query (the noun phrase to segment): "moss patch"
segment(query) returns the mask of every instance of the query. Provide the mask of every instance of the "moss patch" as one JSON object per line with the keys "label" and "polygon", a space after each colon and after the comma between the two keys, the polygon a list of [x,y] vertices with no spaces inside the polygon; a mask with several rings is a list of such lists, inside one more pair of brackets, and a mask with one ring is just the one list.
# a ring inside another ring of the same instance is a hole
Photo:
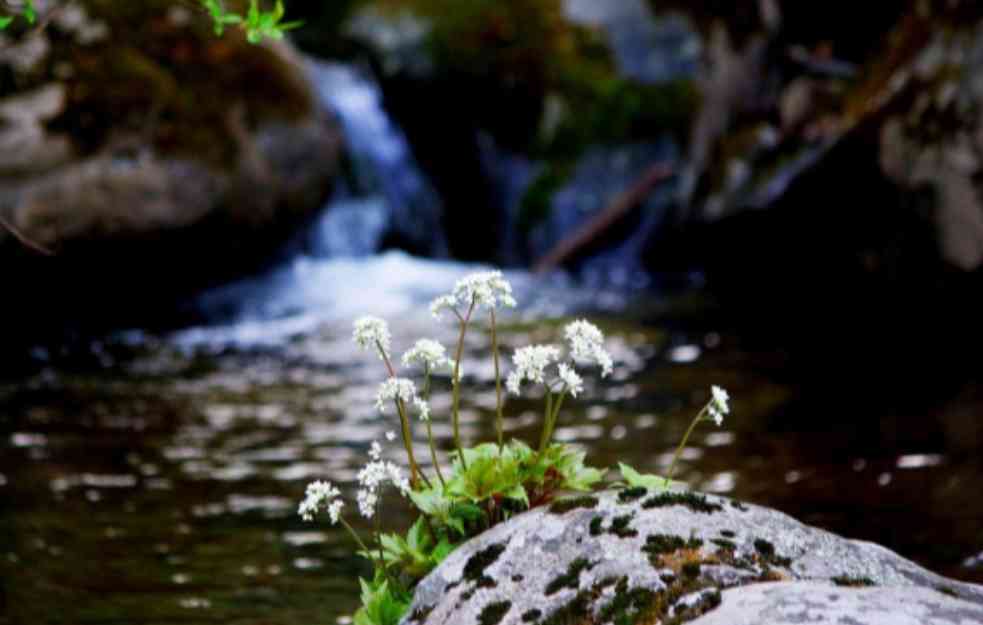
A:
{"label": "moss patch", "polygon": [[568,567],[567,571],[554,579],[548,584],[545,590],[545,595],[548,596],[552,595],[564,588],[577,589],[581,573],[586,570],[590,570],[593,566],[591,562],[585,558],[581,557],[574,560]]}
{"label": "moss patch", "polygon": [[635,516],[630,514],[628,515],[622,515],[613,519],[609,531],[612,534],[621,538],[635,537],[639,534],[635,529],[630,527],[631,522]]}
{"label": "moss patch", "polygon": [[591,536],[600,536],[603,532],[603,517],[599,516],[595,516],[591,521],[589,525],[589,531]]}
{"label": "moss patch", "polygon": [[645,509],[678,505],[686,507],[695,512],[708,514],[721,511],[723,508],[719,504],[711,503],[703,496],[688,492],[684,493],[670,492],[672,493],[663,493],[654,496],[644,501],[641,506]]}
{"label": "moss patch", "polygon": [[479,615],[478,620],[478,625],[497,625],[504,617],[512,607],[511,601],[494,602],[485,606]]}
{"label": "moss patch", "polygon": [[619,502],[624,503],[632,502],[645,496],[649,491],[643,487],[633,487],[621,490],[618,495]]}
{"label": "moss patch", "polygon": [[838,586],[858,588],[875,586],[876,584],[871,578],[865,577],[858,577],[843,575],[831,578],[831,581]]}
{"label": "moss patch", "polygon": [[498,543],[490,546],[478,552],[471,556],[465,565],[463,573],[463,578],[469,581],[477,582],[484,577],[484,571],[500,557],[507,547],[507,543]]}
{"label": "moss patch", "polygon": [[554,514],[563,514],[576,509],[593,509],[598,505],[599,501],[597,497],[593,496],[582,496],[557,500],[550,506],[549,511]]}

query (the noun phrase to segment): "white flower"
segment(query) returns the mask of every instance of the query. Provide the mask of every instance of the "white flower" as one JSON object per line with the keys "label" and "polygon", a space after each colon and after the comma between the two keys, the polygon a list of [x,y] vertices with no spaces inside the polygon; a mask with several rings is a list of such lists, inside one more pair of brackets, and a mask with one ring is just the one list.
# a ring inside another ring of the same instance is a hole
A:
{"label": "white flower", "polygon": [[730,413],[729,402],[730,397],[726,390],[718,386],[714,385],[711,389],[711,399],[707,405],[707,409],[712,419],[718,426],[722,425],[723,417]]}
{"label": "white flower", "polygon": [[321,508],[326,508],[332,524],[338,523],[344,503],[340,498],[340,491],[328,481],[316,481],[307,486],[304,498],[299,505],[298,514],[306,521],[312,521]]}
{"label": "white flower", "polygon": [[378,317],[364,316],[354,321],[353,339],[361,348],[373,350],[381,348],[384,354],[388,356],[390,348],[391,336],[387,323]]}
{"label": "white flower", "polygon": [[438,320],[441,312],[446,309],[458,310],[458,308],[466,309],[472,306],[494,309],[499,307],[514,308],[516,304],[510,283],[505,279],[501,271],[486,271],[471,274],[457,281],[450,295],[440,296],[431,303],[431,312]]}
{"label": "white flower", "polygon": [[426,422],[430,420],[430,409],[429,404],[425,401],[418,397],[414,399],[414,406],[419,416],[420,421]]}
{"label": "white flower", "polygon": [[506,384],[509,392],[518,396],[522,382],[527,381],[535,383],[545,383],[545,369],[551,364],[559,359],[559,351],[555,346],[543,345],[533,345],[518,349],[513,356],[514,370],[508,375]]}
{"label": "white flower", "polygon": [[416,387],[413,381],[405,378],[389,378],[380,384],[376,399],[376,408],[384,414],[386,405],[390,402],[400,400],[405,404],[414,403],[417,397],[417,392]]}
{"label": "white flower", "polygon": [[612,358],[603,345],[604,337],[599,328],[585,320],[577,320],[565,326],[565,336],[570,345],[571,356],[576,362],[596,364],[602,368],[602,377],[607,377],[612,372],[613,364]]}
{"label": "white flower", "polygon": [[397,436],[395,432],[393,431],[387,431],[385,435],[386,439],[391,442],[395,440]]}
{"label": "white flower", "polygon": [[573,368],[564,363],[558,364],[559,377],[572,397],[576,398],[579,393],[583,391],[583,379],[575,372]]}
{"label": "white flower", "polygon": [[379,461],[381,458],[382,450],[381,446],[377,441],[373,441],[368,452],[370,457],[374,461]]}
{"label": "white flower", "polygon": [[457,301],[455,297],[451,295],[445,295],[437,298],[431,303],[430,308],[431,313],[434,318],[439,320],[443,311],[447,309],[453,310],[456,309]]}
{"label": "white flower", "polygon": [[402,364],[408,367],[416,364],[435,372],[438,368],[447,367],[453,370],[453,361],[446,356],[446,350],[444,346],[435,340],[423,338],[418,340],[412,348],[402,355]]}
{"label": "white flower", "polygon": [[356,498],[360,513],[368,519],[373,517],[378,500],[380,488],[389,482],[404,496],[408,495],[410,488],[409,481],[398,466],[392,463],[375,458],[359,471],[357,478],[360,486]]}
{"label": "white flower", "polygon": [[501,307],[514,308],[516,304],[510,283],[505,279],[501,271],[488,271],[470,274],[457,282],[452,293],[461,306],[470,306],[473,301],[476,306],[482,306],[489,309]]}

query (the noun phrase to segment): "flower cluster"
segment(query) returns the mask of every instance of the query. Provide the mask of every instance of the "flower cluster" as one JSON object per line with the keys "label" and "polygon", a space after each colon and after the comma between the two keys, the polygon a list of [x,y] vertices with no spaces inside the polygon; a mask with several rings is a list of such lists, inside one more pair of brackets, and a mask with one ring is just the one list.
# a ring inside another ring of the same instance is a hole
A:
{"label": "flower cluster", "polygon": [[363,316],[354,322],[353,340],[363,349],[381,349],[380,357],[386,357],[389,353],[391,341],[391,335],[387,323],[383,320],[377,317],[369,316]]}
{"label": "flower cluster", "polygon": [[403,365],[407,367],[418,365],[431,372],[445,367],[452,370],[454,366],[454,361],[447,357],[445,347],[437,341],[424,338],[417,341],[411,349],[404,353],[402,360]]}
{"label": "flower cluster", "polygon": [[338,523],[344,503],[340,496],[340,491],[328,481],[316,481],[307,486],[305,496],[298,508],[298,514],[306,521],[313,521],[315,515],[322,509],[326,509],[332,525]]}
{"label": "flower cluster", "polygon": [[545,383],[545,372],[547,367],[559,360],[560,352],[555,346],[545,345],[533,345],[519,348],[512,357],[515,368],[507,377],[506,386],[511,394],[519,395],[521,383],[527,381],[538,384]]}
{"label": "flower cluster", "polygon": [[570,346],[571,356],[578,363],[596,364],[602,368],[602,377],[607,377],[612,372],[613,364],[612,358],[603,345],[604,337],[599,328],[585,320],[577,320],[567,325],[564,330],[565,336]]}
{"label": "flower cluster", "polygon": [[[527,381],[538,384],[546,384],[546,370],[551,365],[557,362],[557,375],[565,390],[575,397],[583,391],[583,380],[571,364],[560,362],[560,350],[553,346],[534,345],[518,349],[513,356],[514,370],[507,376],[507,387],[510,393],[518,395],[523,382]],[[604,337],[600,329],[584,320],[578,320],[567,325],[564,330],[565,336],[569,344],[570,359],[577,364],[594,364],[601,367],[603,376],[609,375],[613,367],[613,359],[603,346]]]}
{"label": "flower cluster", "polygon": [[501,307],[514,308],[516,304],[510,283],[505,279],[501,271],[488,271],[471,274],[457,281],[451,294],[439,297],[431,303],[431,312],[435,318],[439,318],[442,311],[447,310],[457,310],[457,308],[481,307],[491,310]]}
{"label": "flower cluster", "polygon": [[376,407],[381,413],[385,413],[385,408],[388,403],[396,401],[402,402],[405,406],[413,406],[421,421],[428,421],[430,417],[430,405],[419,396],[414,382],[406,378],[391,377],[380,384],[376,397]]}
{"label": "flower cluster", "polygon": [[381,447],[378,442],[373,442],[369,452],[371,461],[360,470],[357,477],[360,486],[356,497],[359,510],[363,517],[368,519],[373,517],[378,500],[379,489],[387,483],[391,483],[404,497],[410,493],[410,485],[408,480],[401,469],[391,462],[381,460]]}
{"label": "flower cluster", "polygon": [[711,389],[711,399],[707,406],[708,412],[711,418],[718,426],[722,425],[724,415],[729,414],[730,410],[728,402],[730,398],[726,390],[718,386],[714,385]]}

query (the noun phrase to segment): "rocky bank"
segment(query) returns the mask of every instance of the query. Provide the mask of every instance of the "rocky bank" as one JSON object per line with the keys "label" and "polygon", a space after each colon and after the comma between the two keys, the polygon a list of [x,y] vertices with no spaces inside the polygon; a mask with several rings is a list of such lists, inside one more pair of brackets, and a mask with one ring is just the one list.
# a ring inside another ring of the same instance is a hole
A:
{"label": "rocky bank", "polygon": [[802,524],[780,512],[715,496],[684,492],[652,493],[639,488],[565,499],[521,515],[484,533],[458,549],[419,585],[406,624],[500,625],[527,623],[553,625],[564,623],[752,623],[759,625],[794,623],[907,623],[964,624],[983,620],[983,588],[940,577],[878,545],[850,540]]}

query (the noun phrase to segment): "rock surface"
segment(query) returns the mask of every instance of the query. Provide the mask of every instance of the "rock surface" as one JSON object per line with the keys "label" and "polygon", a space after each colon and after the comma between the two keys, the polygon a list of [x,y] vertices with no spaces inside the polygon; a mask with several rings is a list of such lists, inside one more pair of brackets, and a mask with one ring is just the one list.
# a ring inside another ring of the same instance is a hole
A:
{"label": "rock surface", "polygon": [[903,623],[918,617],[922,623],[978,622],[983,612],[983,588],[946,579],[930,572],[878,545],[846,539],[802,524],[779,512],[718,497],[684,493],[656,494],[637,489],[566,500],[526,513],[483,534],[456,551],[419,585],[406,623],[487,625],[627,622],[632,623],[682,622],[778,624],[804,622]]}
{"label": "rock surface", "polygon": [[755,625],[807,623],[817,625],[837,625],[858,623],[874,625],[920,625],[969,624],[983,622],[983,610],[980,606],[931,589],[889,587],[856,589],[832,587],[828,584],[812,582],[785,582],[783,583],[760,584],[723,591],[720,607],[692,622],[697,625]]}
{"label": "rock surface", "polygon": [[45,29],[26,33],[14,28],[0,36],[0,260],[15,268],[10,291],[14,327],[35,328],[43,337],[66,322],[114,327],[152,322],[145,312],[166,311],[197,291],[258,269],[323,205],[334,186],[342,144],[341,133],[312,85],[308,63],[284,41],[250,45],[238,28],[217,37],[207,16],[161,0],[125,4],[83,0],[52,14]]}

